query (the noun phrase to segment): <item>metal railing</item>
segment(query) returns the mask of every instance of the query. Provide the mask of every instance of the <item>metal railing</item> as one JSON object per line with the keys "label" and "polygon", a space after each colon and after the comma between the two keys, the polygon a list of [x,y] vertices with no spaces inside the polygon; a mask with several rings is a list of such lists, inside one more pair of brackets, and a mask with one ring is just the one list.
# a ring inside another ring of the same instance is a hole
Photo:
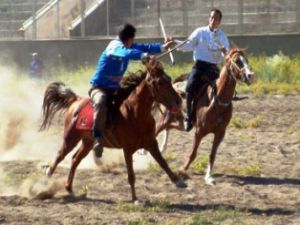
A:
{"label": "metal railing", "polygon": [[[100,36],[109,36],[116,35],[119,27],[126,22],[133,23],[137,28],[137,36],[158,37],[162,36],[159,26],[158,18],[162,17],[168,34],[174,36],[188,36],[196,27],[208,24],[208,15],[211,8],[216,7],[223,11],[222,29],[230,35],[267,34],[279,34],[300,33],[300,0],[200,0],[48,0],[25,0],[21,2],[12,0],[4,0],[0,2],[0,39],[57,39],[75,37]],[[71,34],[74,29],[80,30],[77,33]],[[98,9],[100,13],[92,13]],[[99,29],[94,29],[97,25]]]}

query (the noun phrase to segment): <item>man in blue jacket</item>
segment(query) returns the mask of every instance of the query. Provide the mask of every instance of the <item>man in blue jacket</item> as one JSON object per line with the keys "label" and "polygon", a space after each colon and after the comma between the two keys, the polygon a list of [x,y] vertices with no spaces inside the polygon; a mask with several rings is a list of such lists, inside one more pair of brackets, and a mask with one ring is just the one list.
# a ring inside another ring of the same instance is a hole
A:
{"label": "man in blue jacket", "polygon": [[93,135],[96,141],[93,149],[95,153],[96,157],[101,157],[103,151],[102,138],[107,116],[107,95],[114,93],[119,88],[119,84],[128,66],[129,60],[140,60],[150,54],[159,54],[163,49],[167,49],[173,42],[168,42],[163,45],[159,43],[147,44],[134,43],[136,28],[130,24],[125,24],[121,29],[117,38],[111,41],[101,55],[99,59],[96,71],[91,81],[91,88],[89,92],[94,108],[94,118]]}

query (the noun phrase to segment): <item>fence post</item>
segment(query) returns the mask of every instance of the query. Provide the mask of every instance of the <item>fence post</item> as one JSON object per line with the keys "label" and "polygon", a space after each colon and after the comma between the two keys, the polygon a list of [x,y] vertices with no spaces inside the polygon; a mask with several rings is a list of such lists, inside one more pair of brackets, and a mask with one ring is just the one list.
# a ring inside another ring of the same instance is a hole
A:
{"label": "fence post", "polygon": [[189,35],[188,31],[189,31],[188,15],[188,11],[186,3],[186,0],[182,0],[181,2],[182,2],[183,20],[183,34],[179,34],[185,36]]}
{"label": "fence post", "polygon": [[106,21],[107,35],[108,37],[110,34],[110,26],[109,28],[110,24],[109,11],[109,0],[106,0]]}
{"label": "fence post", "polygon": [[135,0],[131,0],[131,19],[133,24],[135,24],[136,20],[135,11]]}
{"label": "fence post", "polygon": [[300,31],[300,1],[298,1],[300,0],[296,1],[296,8],[295,6],[296,10],[296,26],[298,31]]}
{"label": "fence post", "polygon": [[[161,5],[160,0],[157,0],[157,18],[160,18],[161,16]],[[157,35],[160,36],[162,35],[160,27],[159,20],[157,20]]]}
{"label": "fence post", "polygon": [[37,4],[37,0],[33,0],[32,5],[32,39],[37,39],[37,23],[36,18]]}
{"label": "fence post", "polygon": [[85,4],[84,0],[80,0],[80,7],[81,23],[80,25],[81,29],[81,37],[85,37]]}
{"label": "fence post", "polygon": [[243,34],[244,27],[243,24],[244,26],[243,15],[243,0],[239,0],[238,5],[238,25],[239,31],[237,33]]}
{"label": "fence post", "polygon": [[57,0],[56,6],[57,8],[56,12],[57,20],[57,38],[60,38],[60,0]]}

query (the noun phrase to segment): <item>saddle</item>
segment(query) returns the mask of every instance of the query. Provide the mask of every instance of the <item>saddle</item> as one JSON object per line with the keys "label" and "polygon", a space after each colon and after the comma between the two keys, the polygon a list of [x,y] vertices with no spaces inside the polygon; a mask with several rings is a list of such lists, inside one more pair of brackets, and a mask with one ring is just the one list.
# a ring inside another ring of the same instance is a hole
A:
{"label": "saddle", "polygon": [[195,107],[200,100],[207,92],[208,87],[211,87],[212,91],[211,94],[213,95],[208,94],[208,98],[209,102],[208,105],[209,105],[211,101],[213,96],[216,94],[217,90],[216,84],[216,80],[206,80],[206,82],[202,84],[202,85],[197,93],[194,98],[194,99],[192,103],[192,118],[195,118],[196,112],[196,107]]}
{"label": "saddle", "polygon": [[[85,98],[81,108],[79,109],[78,116],[76,123],[76,128],[79,130],[88,130],[86,131],[92,130],[93,124],[93,117],[94,109],[90,97],[86,97],[88,98]],[[116,110],[118,106],[113,100],[113,96],[108,96],[108,105],[107,103],[108,111],[106,124],[105,128],[109,128],[113,126],[113,118]]]}

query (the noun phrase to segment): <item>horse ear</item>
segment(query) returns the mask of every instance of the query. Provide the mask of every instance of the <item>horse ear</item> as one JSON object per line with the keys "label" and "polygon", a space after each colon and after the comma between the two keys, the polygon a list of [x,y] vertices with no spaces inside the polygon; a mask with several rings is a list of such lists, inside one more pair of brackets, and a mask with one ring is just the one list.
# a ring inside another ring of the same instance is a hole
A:
{"label": "horse ear", "polygon": [[232,50],[233,49],[238,49],[239,48],[235,42],[231,41]]}

